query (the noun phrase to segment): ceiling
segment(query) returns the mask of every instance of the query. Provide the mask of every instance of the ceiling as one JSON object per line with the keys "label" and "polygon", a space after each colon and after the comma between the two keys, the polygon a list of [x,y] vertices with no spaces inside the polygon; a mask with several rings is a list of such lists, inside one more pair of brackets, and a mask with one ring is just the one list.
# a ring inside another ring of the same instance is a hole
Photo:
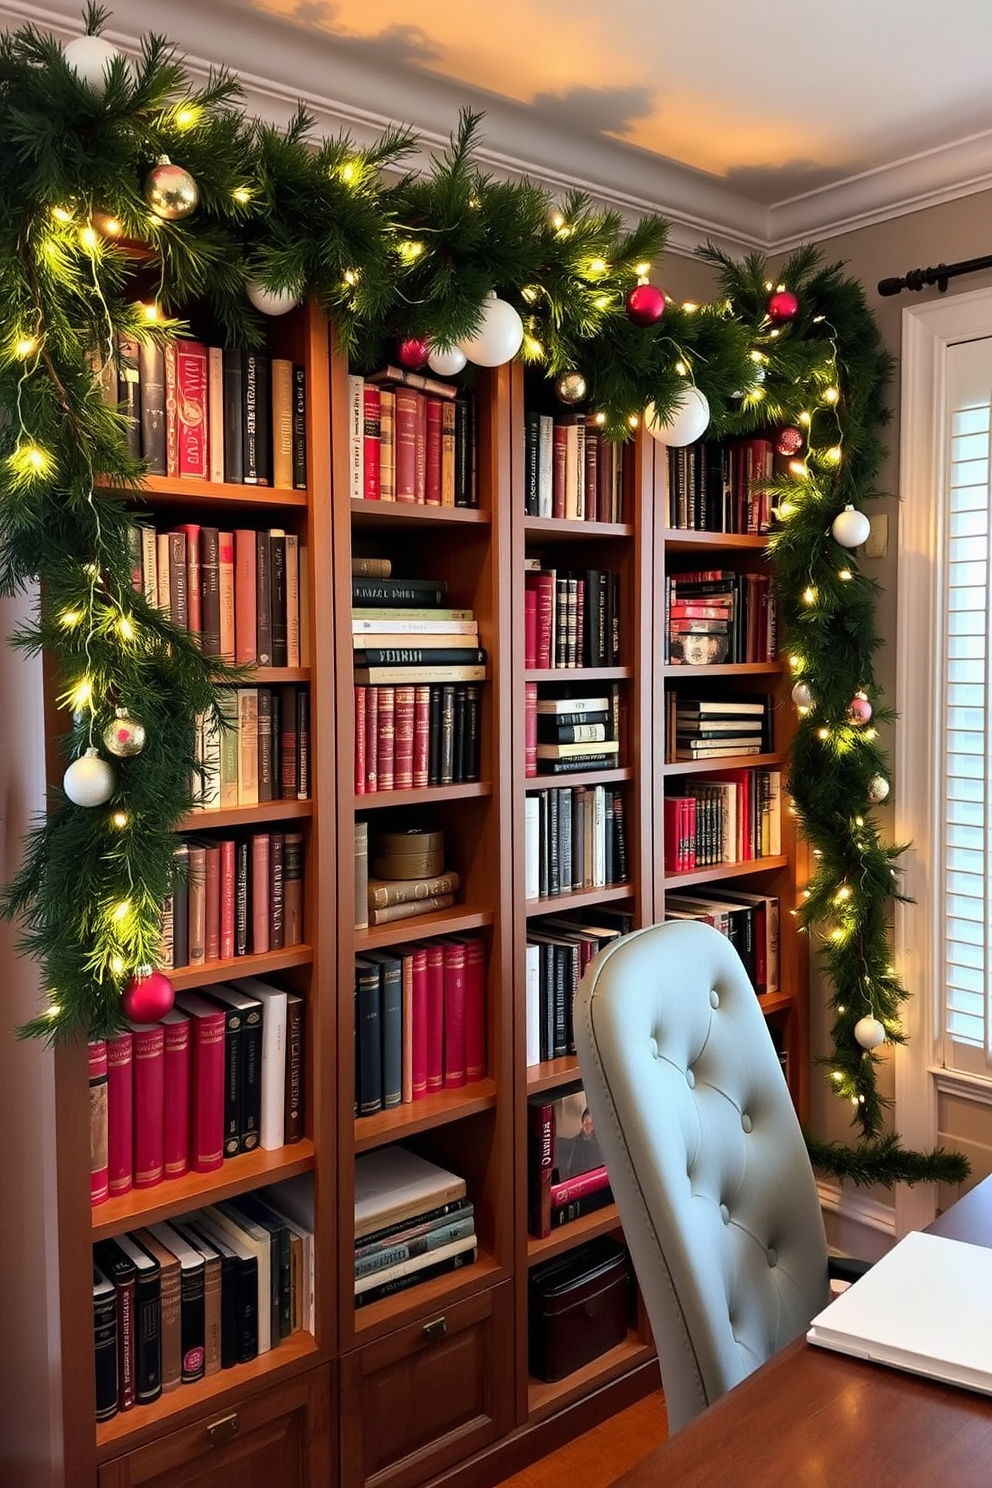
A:
{"label": "ceiling", "polygon": [[[416,7],[393,0],[118,0],[106,34],[125,48],[148,29],[170,36],[193,64],[223,61],[244,76],[248,107],[281,121],[302,95],[324,131],[371,139],[393,120],[415,125],[429,151],[444,143],[464,104],[485,111],[481,158],[494,169],[582,187],[634,214],[659,209],[672,225],[671,246],[692,247],[706,234],[732,247],[782,248],[992,186],[992,22],[985,0],[833,0],[831,5],[804,0],[668,0],[651,6],[639,0],[438,0]],[[0,0],[0,21],[10,26],[30,20],[66,35],[81,28],[82,0]]]}

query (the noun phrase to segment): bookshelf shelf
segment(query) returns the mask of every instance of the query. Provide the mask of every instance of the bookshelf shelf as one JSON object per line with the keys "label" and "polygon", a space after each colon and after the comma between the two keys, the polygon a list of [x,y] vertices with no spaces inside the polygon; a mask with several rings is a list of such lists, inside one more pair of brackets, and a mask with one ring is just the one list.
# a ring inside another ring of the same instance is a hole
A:
{"label": "bookshelf shelf", "polygon": [[741,756],[701,760],[666,762],[661,767],[661,774],[665,777],[704,773],[709,774],[727,769],[746,768],[771,768],[784,766],[786,759],[785,753],[766,753],[761,755]]}
{"label": "bookshelf shelf", "polygon": [[491,522],[490,512],[484,508],[448,507],[431,506],[401,502],[380,502],[351,498],[352,519],[356,527],[384,525],[398,527],[426,525],[431,526],[488,526]]}
{"label": "bookshelf shelf", "polygon": [[626,1341],[559,1381],[552,1383],[539,1382],[533,1379],[529,1380],[529,1407],[531,1420],[540,1420],[549,1416],[569,1402],[582,1399],[593,1390],[602,1388],[611,1381],[631,1372],[640,1365],[648,1363],[654,1358],[654,1348],[631,1329]]}
{"label": "bookshelf shelf", "polygon": [[354,950],[360,956],[364,950],[384,947],[427,938],[431,936],[457,934],[494,924],[494,912],[490,910],[456,905],[451,908],[354,931]]}
{"label": "bookshelf shelf", "polygon": [[612,784],[634,779],[634,771],[628,767],[620,767],[587,771],[578,771],[562,775],[543,775],[522,777],[524,791],[528,792],[539,789],[561,789],[571,786],[579,785]]}
{"label": "bookshelf shelf", "polygon": [[371,810],[412,806],[419,808],[440,802],[476,799],[492,796],[493,784],[488,782],[468,782],[443,786],[375,792],[354,796],[356,812],[363,812]]}
{"label": "bookshelf shelf", "polygon": [[117,1198],[112,1198],[92,1209],[92,1232],[94,1240],[112,1236],[124,1230],[157,1222],[185,1213],[205,1202],[213,1203],[273,1182],[314,1170],[315,1157],[313,1141],[305,1139],[272,1151],[259,1150],[226,1160],[221,1169],[206,1173],[189,1173],[151,1188],[136,1190]]}
{"label": "bookshelf shelf", "polygon": [[695,682],[702,678],[717,677],[770,676],[781,674],[785,665],[780,661],[726,664],[724,663],[696,666],[681,664],[668,664],[663,667],[664,679],[692,678]]}
{"label": "bookshelf shelf", "polygon": [[191,989],[201,986],[247,976],[265,977],[271,973],[310,964],[314,955],[313,948],[307,944],[301,944],[286,949],[209,962],[175,969],[168,974],[177,990]]}
{"label": "bookshelf shelf", "polygon": [[356,1152],[371,1150],[387,1141],[394,1141],[494,1108],[498,1090],[494,1081],[488,1079],[468,1085],[430,1094],[426,1098],[394,1107],[367,1117],[356,1118],[354,1124],[354,1147]]}
{"label": "bookshelf shelf", "polygon": [[728,533],[668,528],[659,534],[667,552],[690,552],[695,550],[715,548],[740,551],[765,551],[768,546],[768,536],[763,534]]}
{"label": "bookshelf shelf", "polygon": [[635,534],[632,524],[591,521],[579,521],[556,518],[540,518],[531,516],[525,518],[523,526],[525,537],[536,540],[543,538],[562,538],[571,541],[585,541],[604,538],[630,538]]}
{"label": "bookshelf shelf", "polygon": [[629,883],[625,883],[575,891],[557,896],[526,901],[526,912],[528,919],[561,911],[594,907],[599,904],[628,900],[634,896],[634,887]]}
{"label": "bookshelf shelf", "polygon": [[446,1309],[482,1290],[491,1288],[503,1279],[506,1273],[493,1257],[480,1248],[476,1261],[448,1275],[430,1279],[394,1296],[376,1301],[356,1310],[356,1333],[363,1339],[393,1328],[414,1316],[435,1317],[440,1309]]}
{"label": "bookshelf shelf", "polygon": [[540,1238],[528,1236],[527,1263],[529,1268],[564,1252],[599,1235],[618,1231],[620,1227],[619,1213],[615,1204],[610,1204],[599,1210],[573,1220],[553,1230],[550,1235]]}
{"label": "bookshelf shelf", "polygon": [[778,870],[788,866],[789,859],[783,855],[756,858],[736,863],[723,863],[687,872],[664,875],[664,889],[674,891],[693,884],[711,883]]}
{"label": "bookshelf shelf", "polygon": [[544,1061],[535,1065],[526,1066],[526,1086],[528,1095],[540,1093],[576,1078],[578,1074],[578,1061],[574,1053],[560,1058]]}
{"label": "bookshelf shelf", "polygon": [[289,507],[305,509],[309,503],[307,491],[258,485],[241,485],[211,482],[193,479],[159,476],[146,476],[142,489],[133,493],[128,492],[129,500],[144,501],[155,506],[171,504],[198,503],[262,508]]}
{"label": "bookshelf shelf", "polygon": [[581,683],[602,681],[629,680],[634,674],[630,666],[609,666],[611,667],[551,668],[527,668],[524,673],[524,681],[552,683]]}
{"label": "bookshelf shelf", "polygon": [[178,824],[177,831],[182,832],[211,831],[216,828],[249,828],[254,825],[287,819],[307,819],[313,816],[314,809],[312,800],[301,801],[286,799],[252,805],[189,812]]}

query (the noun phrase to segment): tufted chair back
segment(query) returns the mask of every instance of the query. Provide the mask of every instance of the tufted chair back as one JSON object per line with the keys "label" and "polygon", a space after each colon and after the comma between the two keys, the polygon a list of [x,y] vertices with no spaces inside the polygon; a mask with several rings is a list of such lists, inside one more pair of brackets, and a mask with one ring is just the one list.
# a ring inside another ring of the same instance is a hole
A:
{"label": "tufted chair back", "polygon": [[801,1331],[828,1300],[827,1250],[817,1191],[798,1120],[762,1012],[737,953],[722,934],[700,921],[671,921],[620,938],[594,958],[575,995],[574,1030],[584,1087],[657,1346],[670,1430],[676,1431]]}

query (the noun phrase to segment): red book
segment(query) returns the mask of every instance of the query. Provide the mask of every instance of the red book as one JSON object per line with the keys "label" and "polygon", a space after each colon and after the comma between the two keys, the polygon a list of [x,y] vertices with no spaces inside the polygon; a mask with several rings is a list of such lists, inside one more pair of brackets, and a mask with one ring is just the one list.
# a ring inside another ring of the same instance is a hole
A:
{"label": "red book", "polygon": [[378,791],[378,719],[379,686],[367,686],[366,691],[366,713],[365,732],[366,754],[366,793],[374,793]]}
{"label": "red book", "polygon": [[135,1188],[147,1188],[160,1184],[164,1175],[164,1026],[159,1024],[132,1024],[133,1042],[133,1118],[134,1152],[133,1181]]}
{"label": "red book", "polygon": [[205,846],[205,900],[204,923],[205,934],[204,943],[206,961],[219,960],[220,953],[220,843],[210,843]]}
{"label": "red book", "polygon": [[256,553],[256,534],[253,530],[239,529],[234,532],[235,598],[235,660],[239,666],[257,661]]}
{"label": "red book", "polygon": [[354,689],[354,748],[355,752],[354,771],[354,787],[356,795],[366,794],[366,689],[364,685],[356,685]]}
{"label": "red book", "polygon": [[529,1099],[527,1106],[528,1227],[535,1237],[544,1237],[550,1234],[550,1196],[554,1167],[554,1115],[551,1100],[542,1096],[534,1096]]}
{"label": "red book", "polygon": [[417,449],[417,430],[419,394],[410,388],[397,387],[395,391],[394,430],[396,501],[412,503],[416,501]]}
{"label": "red book", "polygon": [[251,897],[252,953],[257,955],[269,951],[270,903],[270,841],[268,833],[257,833],[251,835],[251,861],[250,865]]}
{"label": "red book", "polygon": [[537,760],[537,702],[538,698],[536,682],[526,682],[525,687],[525,776],[532,777],[538,775]]}
{"label": "red book", "polygon": [[363,498],[369,500],[381,499],[380,464],[381,429],[380,422],[380,388],[376,385],[365,381],[363,391]]}
{"label": "red book", "polygon": [[280,718],[280,788],[281,799],[298,799],[297,746],[298,692],[296,686],[290,684],[283,687],[280,692],[281,709]]}
{"label": "red book", "polygon": [[165,398],[166,474],[171,477],[179,475],[178,434],[177,363],[177,341],[171,340],[165,343],[163,347]]}
{"label": "red book", "polygon": [[174,1007],[162,1019],[164,1034],[164,1171],[166,1179],[182,1176],[189,1168],[190,1088],[190,1019],[186,1013]]}
{"label": "red book", "polygon": [[532,584],[525,588],[524,629],[524,668],[533,668],[537,666],[537,594],[536,589]]}
{"label": "red book", "polygon": [[423,396],[418,396],[416,430],[416,475],[415,484],[416,500],[418,504],[424,504],[426,493],[427,429],[427,399]]}
{"label": "red book", "polygon": [[425,993],[426,1011],[426,1048],[427,1092],[443,1089],[444,1079],[443,1047],[444,1041],[444,942],[437,941],[426,943]]}
{"label": "red book", "polygon": [[534,587],[536,591],[536,668],[549,669],[554,665],[556,590],[556,576],[554,571],[538,573],[535,577]]}
{"label": "red book", "polygon": [[425,488],[424,500],[427,505],[442,505],[441,476],[442,442],[442,404],[440,399],[429,397],[425,399],[426,411]]}
{"label": "red book", "polygon": [[394,789],[395,735],[395,686],[385,685],[379,687],[377,733],[377,759],[378,781],[377,789],[381,791],[390,791]]}
{"label": "red book", "polygon": [[235,903],[235,843],[233,839],[224,839],[220,844],[220,898],[219,953],[221,959],[229,959],[234,957]]}
{"label": "red book", "polygon": [[179,529],[186,534],[187,604],[187,627],[191,634],[201,636],[203,631],[202,610],[200,549],[201,531],[199,524],[189,523],[180,525]]}
{"label": "red book", "polygon": [[192,993],[177,994],[176,1005],[190,1017],[190,1081],[191,1097],[190,1166],[194,1172],[208,1172],[220,1168],[223,1162],[224,1128],[226,1010]]}
{"label": "red book", "polygon": [[394,790],[410,789],[414,785],[413,766],[415,719],[415,687],[411,684],[403,684],[395,686],[394,738]]}
{"label": "red book", "polygon": [[208,471],[207,389],[208,361],[206,346],[196,341],[176,341],[177,445],[178,475],[206,480]]}
{"label": "red book", "polygon": [[464,941],[444,941],[444,1088],[452,1088],[466,1084],[466,947]]}
{"label": "red book", "polygon": [[485,944],[481,938],[474,937],[465,940],[465,1068],[467,1081],[471,1082],[484,1079],[486,1072],[486,999],[485,976]]}
{"label": "red book", "polygon": [[414,691],[414,727],[413,742],[412,783],[415,788],[429,785],[430,716],[430,685],[417,685]]}
{"label": "red book", "polygon": [[409,959],[411,985],[410,1016],[411,1100],[416,1101],[426,1097],[428,1090],[428,1043],[427,976],[428,946],[417,945],[403,948],[404,974]]}
{"label": "red book", "polygon": [[109,1197],[108,1154],[108,1065],[107,1046],[105,1040],[93,1040],[88,1043],[88,1060],[90,1124],[91,1170],[91,1203],[95,1205],[103,1202]]}
{"label": "red book", "polygon": [[132,1186],[133,1148],[133,1035],[130,1030],[126,1030],[107,1044],[107,1119],[108,1141],[108,1184],[110,1197],[130,1192]]}
{"label": "red book", "polygon": [[560,1207],[564,1204],[588,1194],[597,1192],[609,1186],[609,1178],[605,1164],[573,1177],[551,1185],[550,1196],[552,1209]]}
{"label": "red book", "polygon": [[233,664],[236,658],[236,640],[235,545],[233,532],[220,531],[218,538],[218,571],[220,634],[220,655],[224,661]]}

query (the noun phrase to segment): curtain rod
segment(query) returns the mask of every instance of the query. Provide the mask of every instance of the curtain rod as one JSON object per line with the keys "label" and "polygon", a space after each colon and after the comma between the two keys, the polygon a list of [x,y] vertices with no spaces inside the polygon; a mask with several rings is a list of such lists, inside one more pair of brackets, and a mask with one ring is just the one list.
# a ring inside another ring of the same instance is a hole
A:
{"label": "curtain rod", "polygon": [[892,277],[879,280],[876,291],[882,296],[893,296],[899,294],[904,288],[916,291],[935,285],[941,293],[945,291],[951,278],[992,267],[992,254],[948,265],[941,263],[934,267],[912,269],[903,277]]}

